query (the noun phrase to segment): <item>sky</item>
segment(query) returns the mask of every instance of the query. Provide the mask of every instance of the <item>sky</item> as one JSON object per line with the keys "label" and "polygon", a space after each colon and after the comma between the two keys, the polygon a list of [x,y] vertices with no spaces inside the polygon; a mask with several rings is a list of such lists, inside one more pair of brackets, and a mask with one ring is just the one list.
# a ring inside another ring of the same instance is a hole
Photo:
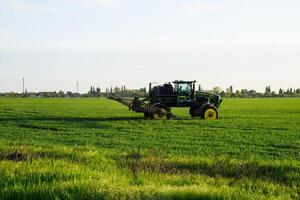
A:
{"label": "sky", "polygon": [[0,92],[22,91],[22,78],[25,78],[25,86],[28,91],[76,91],[76,82],[79,81],[79,92],[87,92],[91,85],[100,86],[103,90],[107,87],[125,85],[129,88],[139,88],[147,86],[149,82],[163,83],[175,80],[195,80],[205,89],[211,89],[217,85],[226,90],[231,84],[235,90],[246,88],[261,91],[268,85],[277,92],[279,88],[300,88],[300,0],[138,0],[0,0]]}

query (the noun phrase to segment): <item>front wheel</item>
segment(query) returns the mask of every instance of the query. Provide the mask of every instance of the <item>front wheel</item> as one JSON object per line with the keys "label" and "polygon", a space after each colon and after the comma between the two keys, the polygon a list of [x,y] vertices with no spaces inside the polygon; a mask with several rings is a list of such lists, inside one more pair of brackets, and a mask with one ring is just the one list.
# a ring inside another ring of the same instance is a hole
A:
{"label": "front wheel", "polygon": [[201,118],[207,120],[214,120],[219,118],[219,113],[216,107],[210,105],[206,107],[205,107],[202,112],[201,114]]}

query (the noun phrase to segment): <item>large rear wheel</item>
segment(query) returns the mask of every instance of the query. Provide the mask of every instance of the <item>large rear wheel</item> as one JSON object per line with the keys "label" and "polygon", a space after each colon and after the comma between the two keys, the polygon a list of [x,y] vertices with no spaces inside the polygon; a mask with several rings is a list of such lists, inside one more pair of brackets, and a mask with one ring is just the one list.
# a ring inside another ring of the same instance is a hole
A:
{"label": "large rear wheel", "polygon": [[211,105],[207,106],[203,109],[201,114],[201,118],[207,120],[214,120],[219,118],[219,113],[216,107],[215,107]]}

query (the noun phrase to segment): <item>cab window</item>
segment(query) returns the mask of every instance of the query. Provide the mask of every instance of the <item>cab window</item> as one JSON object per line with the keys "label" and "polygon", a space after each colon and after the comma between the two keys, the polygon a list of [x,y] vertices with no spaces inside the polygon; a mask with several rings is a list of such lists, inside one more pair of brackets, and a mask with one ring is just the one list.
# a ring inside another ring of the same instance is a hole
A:
{"label": "cab window", "polygon": [[191,84],[187,83],[177,83],[175,86],[175,90],[178,92],[187,92],[191,91]]}

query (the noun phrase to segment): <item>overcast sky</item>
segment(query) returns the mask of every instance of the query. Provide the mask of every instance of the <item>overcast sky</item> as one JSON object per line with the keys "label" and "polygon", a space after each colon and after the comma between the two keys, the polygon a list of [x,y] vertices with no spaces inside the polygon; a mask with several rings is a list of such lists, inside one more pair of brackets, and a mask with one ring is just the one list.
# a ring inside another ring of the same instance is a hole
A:
{"label": "overcast sky", "polygon": [[279,87],[288,88],[300,88],[300,0],[156,0],[21,0],[0,0],[0,92],[15,91],[21,92],[22,88],[22,78],[24,77],[28,91],[51,91],[65,90],[76,91],[76,81],[79,81],[80,92],[86,92],[91,85],[98,86],[102,88],[124,84],[129,88],[135,88],[147,86],[150,81],[163,83],[177,79],[190,80],[196,80],[206,89],[210,89],[215,86],[219,86],[224,89],[232,85],[236,89],[248,88],[263,91],[266,85],[277,91]]}

